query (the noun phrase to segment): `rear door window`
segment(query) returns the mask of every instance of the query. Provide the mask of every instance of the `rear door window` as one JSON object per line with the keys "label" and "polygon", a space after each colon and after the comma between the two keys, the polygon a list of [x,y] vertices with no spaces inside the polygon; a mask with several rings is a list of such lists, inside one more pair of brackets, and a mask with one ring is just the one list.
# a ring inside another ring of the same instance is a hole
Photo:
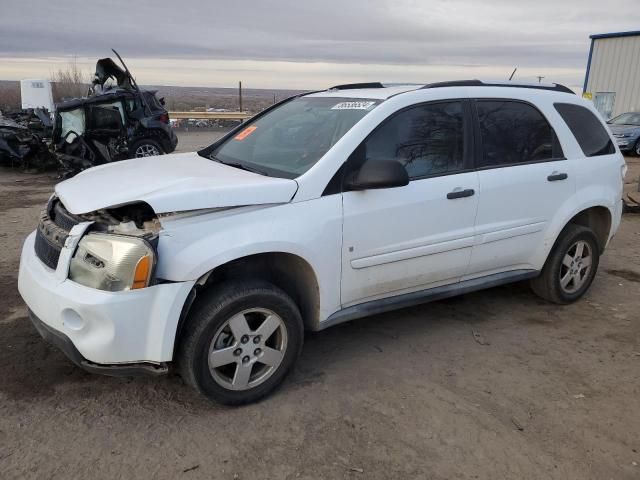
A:
{"label": "rear door window", "polygon": [[477,100],[476,104],[482,145],[482,156],[477,162],[479,167],[496,167],[560,159],[564,156],[553,129],[544,116],[533,106],[523,102],[508,100]]}
{"label": "rear door window", "polygon": [[615,148],[611,140],[607,131],[597,117],[588,109],[579,105],[563,103],[555,103],[554,106],[569,128],[577,141],[585,156],[590,157],[595,156],[606,155],[615,153]]}

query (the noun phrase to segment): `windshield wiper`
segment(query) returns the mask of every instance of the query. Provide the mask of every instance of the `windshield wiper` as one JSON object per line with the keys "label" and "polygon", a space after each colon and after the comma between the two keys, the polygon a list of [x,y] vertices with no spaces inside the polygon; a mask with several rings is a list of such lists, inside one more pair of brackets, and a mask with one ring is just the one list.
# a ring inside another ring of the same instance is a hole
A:
{"label": "windshield wiper", "polygon": [[246,165],[238,162],[225,162],[221,160],[214,156],[209,156],[210,159],[222,164],[254,173],[256,173],[265,176],[269,176],[265,171],[252,167]]}

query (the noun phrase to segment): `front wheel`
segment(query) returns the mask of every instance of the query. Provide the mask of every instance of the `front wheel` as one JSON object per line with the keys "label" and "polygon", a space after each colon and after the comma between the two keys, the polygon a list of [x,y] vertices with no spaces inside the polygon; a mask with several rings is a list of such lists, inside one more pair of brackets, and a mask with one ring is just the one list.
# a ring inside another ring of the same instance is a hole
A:
{"label": "front wheel", "polygon": [[238,405],[252,402],[266,395],[282,382],[301,351],[303,340],[303,325],[299,309],[287,294],[275,286],[265,282],[252,281],[248,282],[231,282],[205,293],[206,297],[196,303],[193,311],[189,316],[179,348],[178,359],[181,376],[201,393],[210,399],[227,405]]}
{"label": "front wheel", "polygon": [[595,276],[599,262],[599,246],[595,235],[591,229],[580,225],[569,224],[564,229],[550,253],[540,275],[531,281],[531,287],[538,296],[557,304],[567,304],[578,300],[589,288]]}

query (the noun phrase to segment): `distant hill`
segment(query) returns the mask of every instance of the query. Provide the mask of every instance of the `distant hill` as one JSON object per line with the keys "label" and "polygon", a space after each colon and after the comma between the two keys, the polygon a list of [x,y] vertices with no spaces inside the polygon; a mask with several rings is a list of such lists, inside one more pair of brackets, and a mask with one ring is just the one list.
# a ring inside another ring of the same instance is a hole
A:
{"label": "distant hill", "polygon": [[[237,88],[188,87],[178,86],[164,86],[142,85],[141,88],[158,91],[158,97],[164,97],[168,111],[189,111],[195,108],[222,108],[230,110],[239,110]],[[243,109],[254,113],[258,112],[271,105],[275,102],[303,92],[296,90],[260,89],[251,88],[243,90]],[[19,81],[12,81],[0,80],[0,108],[19,108]]]}

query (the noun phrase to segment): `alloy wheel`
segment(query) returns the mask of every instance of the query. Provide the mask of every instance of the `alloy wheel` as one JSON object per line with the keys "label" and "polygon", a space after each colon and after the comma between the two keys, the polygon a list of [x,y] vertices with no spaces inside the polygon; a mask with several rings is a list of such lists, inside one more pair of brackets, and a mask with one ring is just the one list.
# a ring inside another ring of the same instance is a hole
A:
{"label": "alloy wheel", "polygon": [[280,316],[270,310],[261,308],[253,308],[241,312],[231,317],[218,329],[211,342],[208,353],[208,361],[209,371],[213,379],[220,385],[230,390],[248,390],[261,384],[274,374],[283,360],[287,346],[287,330],[284,322]]}
{"label": "alloy wheel", "polygon": [[136,148],[135,155],[136,158],[155,156],[160,155],[160,151],[154,145],[148,144],[142,144]]}
{"label": "alloy wheel", "polygon": [[591,270],[593,257],[590,244],[583,240],[579,240],[572,245],[564,256],[560,270],[560,286],[565,293],[572,294],[578,291],[586,282],[589,276]]}

